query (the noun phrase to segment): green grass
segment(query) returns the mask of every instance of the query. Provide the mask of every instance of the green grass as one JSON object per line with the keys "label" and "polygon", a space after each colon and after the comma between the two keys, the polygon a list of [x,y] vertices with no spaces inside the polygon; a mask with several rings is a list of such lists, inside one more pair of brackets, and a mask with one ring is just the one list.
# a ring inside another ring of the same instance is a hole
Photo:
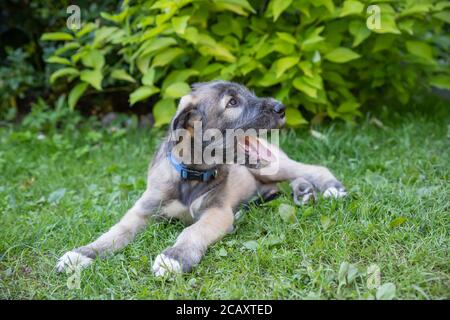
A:
{"label": "green grass", "polygon": [[[102,129],[67,131],[49,134],[41,141],[36,134],[22,127],[0,129],[0,299],[164,299],[171,298],[204,299],[253,298],[297,299],[308,298],[367,299],[376,296],[376,289],[367,288],[367,267],[374,264],[380,267],[382,284],[391,282],[395,285],[397,299],[450,299],[449,229],[449,150],[448,113],[410,113],[401,115],[386,111],[377,116],[385,123],[383,129],[366,119],[356,125],[340,124],[314,128],[327,137],[327,142],[313,137],[306,130],[288,131],[283,135],[282,146],[291,157],[303,162],[327,165],[347,187],[350,194],[347,199],[335,201],[321,199],[314,205],[297,208],[297,223],[286,223],[277,212],[281,203],[294,205],[289,194],[263,206],[250,208],[237,223],[237,231],[210,248],[199,266],[191,273],[163,280],[155,278],[151,271],[152,260],[165,248],[171,245],[184,226],[178,222],[160,222],[151,225],[127,248],[106,260],[98,260],[81,274],[81,289],[69,289],[66,283],[69,275],[55,273],[54,266],[58,257],[68,250],[90,242],[115,223],[133,203],[145,188],[146,169],[162,133],[145,130],[120,130],[112,134]],[[357,276],[351,283],[339,285],[339,268],[344,261],[357,268]],[[58,202],[58,194],[49,195],[62,188],[66,190]]]}

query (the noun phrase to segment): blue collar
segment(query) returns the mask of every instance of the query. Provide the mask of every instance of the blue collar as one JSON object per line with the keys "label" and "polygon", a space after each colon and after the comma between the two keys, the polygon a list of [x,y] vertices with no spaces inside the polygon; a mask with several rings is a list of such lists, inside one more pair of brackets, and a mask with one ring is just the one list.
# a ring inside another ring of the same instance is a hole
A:
{"label": "blue collar", "polygon": [[173,166],[180,175],[182,179],[187,180],[196,180],[206,182],[213,178],[217,177],[217,169],[203,170],[202,171],[198,170],[194,170],[185,166],[185,165],[177,161],[173,156],[171,152],[169,152],[167,156],[169,160]]}

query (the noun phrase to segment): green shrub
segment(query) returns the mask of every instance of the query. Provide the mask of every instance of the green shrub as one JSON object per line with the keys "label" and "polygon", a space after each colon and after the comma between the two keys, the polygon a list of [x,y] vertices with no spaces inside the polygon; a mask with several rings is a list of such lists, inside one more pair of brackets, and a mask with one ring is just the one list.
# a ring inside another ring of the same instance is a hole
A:
{"label": "green shrub", "polygon": [[[50,30],[66,30],[67,7],[71,4],[71,0],[46,0],[34,1],[12,0],[2,0],[0,14],[0,120],[13,120],[20,113],[28,112],[39,96],[50,102],[56,101],[57,97],[49,91],[48,81],[45,81],[54,70],[56,66],[44,63],[43,56],[52,54],[59,43],[45,42],[38,40],[43,33]],[[78,0],[77,4],[83,7],[83,19],[93,19],[97,16],[99,11],[118,7],[115,0],[103,0],[94,2],[86,0]]]}
{"label": "green shrub", "polygon": [[28,63],[29,53],[25,52],[21,48],[14,50],[7,48],[6,51],[7,55],[4,61],[0,67],[0,119],[4,118],[11,121],[16,115],[17,99],[23,99],[30,88],[33,88],[40,85],[43,81],[43,75],[37,72],[36,71],[32,64]]}
{"label": "green shrub", "polygon": [[[129,105],[151,101],[157,126],[168,123],[175,109],[176,100],[189,91],[188,83],[216,79],[234,80],[249,85],[257,94],[275,96],[287,105],[288,124],[295,125],[306,123],[305,118],[319,120],[325,117],[346,119],[350,121],[360,114],[360,107],[380,104],[387,100],[407,104],[414,95],[431,85],[449,89],[448,60],[449,39],[444,30],[450,18],[449,2],[428,0],[369,1],[293,0],[252,1],[236,0],[191,1],[148,0],[144,1],[124,1],[119,12],[114,14],[103,12],[99,21],[86,23],[76,32],[43,34],[42,40],[56,40],[65,42],[46,62],[59,64],[60,68],[50,78],[52,84],[66,79],[72,86],[67,100],[72,109],[87,91],[101,91],[106,88],[125,88],[129,93]],[[373,18],[366,8],[372,4],[377,4],[381,14],[381,29],[369,30],[365,21]]]}

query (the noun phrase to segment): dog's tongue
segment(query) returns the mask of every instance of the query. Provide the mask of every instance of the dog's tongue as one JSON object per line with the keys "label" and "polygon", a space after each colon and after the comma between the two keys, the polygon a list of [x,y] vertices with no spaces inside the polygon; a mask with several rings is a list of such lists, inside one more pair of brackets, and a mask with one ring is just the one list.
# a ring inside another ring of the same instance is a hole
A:
{"label": "dog's tongue", "polygon": [[256,137],[250,136],[245,136],[239,140],[239,145],[249,157],[251,159],[253,159],[260,163],[269,163],[275,161],[276,159],[274,155],[270,150],[270,149],[265,146],[263,142]]}

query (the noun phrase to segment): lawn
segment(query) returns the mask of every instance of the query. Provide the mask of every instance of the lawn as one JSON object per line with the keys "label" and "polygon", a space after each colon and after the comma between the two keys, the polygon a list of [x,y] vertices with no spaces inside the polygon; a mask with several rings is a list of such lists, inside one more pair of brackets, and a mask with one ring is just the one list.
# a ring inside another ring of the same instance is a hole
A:
{"label": "lawn", "polygon": [[[428,111],[418,110],[399,114],[381,107],[375,118],[369,115],[354,125],[341,123],[314,127],[314,136],[307,129],[285,130],[280,144],[291,157],[303,162],[327,165],[349,190],[349,196],[342,200],[321,199],[315,204],[296,208],[296,221],[285,221],[278,211],[281,204],[294,205],[289,192],[275,201],[247,210],[238,221],[236,231],[209,249],[201,264],[188,274],[164,279],[155,278],[151,271],[152,261],[163,249],[171,245],[184,226],[179,222],[158,222],[151,225],[127,248],[106,260],[99,260],[82,272],[79,289],[66,285],[71,275],[56,273],[54,269],[58,257],[68,250],[91,241],[114,224],[143,192],[148,163],[163,133],[159,130],[139,129],[107,129],[94,124],[81,129],[52,131],[42,136],[24,126],[0,127],[0,299],[231,299],[301,299],[306,298],[369,299],[375,296],[400,299],[450,299],[449,226],[449,117],[448,104]],[[379,280],[383,290],[374,288]]]}

